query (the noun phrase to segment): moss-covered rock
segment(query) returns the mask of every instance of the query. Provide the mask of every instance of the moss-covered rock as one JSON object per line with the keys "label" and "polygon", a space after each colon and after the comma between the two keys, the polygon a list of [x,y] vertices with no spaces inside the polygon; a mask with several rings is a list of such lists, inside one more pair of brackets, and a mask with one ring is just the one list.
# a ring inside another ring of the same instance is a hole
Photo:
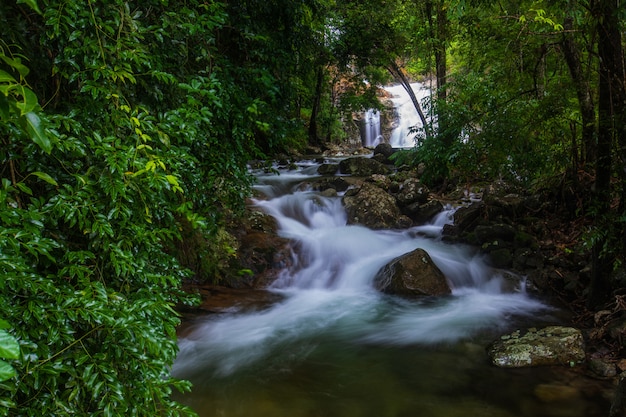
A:
{"label": "moss-covered rock", "polygon": [[570,366],[583,362],[585,358],[585,346],[583,336],[580,330],[570,327],[551,326],[541,329],[530,329],[524,332],[519,330],[507,335],[503,336],[488,348],[488,353],[493,364],[497,366],[509,368],[550,365],[563,365]]}

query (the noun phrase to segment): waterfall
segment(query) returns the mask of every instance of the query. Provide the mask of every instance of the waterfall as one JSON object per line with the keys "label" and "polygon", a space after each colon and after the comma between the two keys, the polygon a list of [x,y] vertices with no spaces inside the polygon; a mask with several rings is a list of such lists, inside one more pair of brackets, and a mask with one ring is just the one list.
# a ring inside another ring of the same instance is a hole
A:
{"label": "waterfall", "polygon": [[[402,85],[394,85],[385,88],[392,96],[392,100],[396,109],[398,117],[398,124],[391,134],[390,141],[391,146],[395,148],[410,148],[415,146],[414,134],[410,133],[410,128],[424,128],[417,111],[408,94]],[[430,89],[420,83],[412,83],[411,86],[421,105],[430,94]]]}
{"label": "waterfall", "polygon": [[362,124],[362,140],[363,146],[368,147],[374,147],[378,145],[382,140],[380,120],[380,112],[376,109],[368,109],[364,114],[364,116],[361,122]]}

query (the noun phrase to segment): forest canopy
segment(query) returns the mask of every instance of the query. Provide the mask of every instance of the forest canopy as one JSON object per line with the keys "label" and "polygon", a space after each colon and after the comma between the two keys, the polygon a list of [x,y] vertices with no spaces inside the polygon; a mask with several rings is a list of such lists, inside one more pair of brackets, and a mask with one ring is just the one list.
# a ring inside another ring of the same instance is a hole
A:
{"label": "forest canopy", "polygon": [[200,236],[204,244],[202,273],[219,276],[221,262],[235,251],[223,234],[226,219],[242,213],[252,180],[246,166],[252,159],[270,159],[281,153],[321,150],[351,140],[345,128],[354,112],[380,106],[377,96],[381,86],[427,78],[434,79],[432,99],[415,105],[438,121],[415,131],[415,147],[396,156],[397,164],[425,165],[424,181],[439,187],[454,181],[508,180],[529,188],[560,187],[560,198],[571,204],[573,214],[595,219],[584,238],[595,263],[587,298],[591,308],[607,300],[617,283],[614,277],[623,267],[626,244],[626,99],[622,40],[626,11],[621,3],[608,0],[539,2],[535,1],[375,0],[226,0],[221,2],[192,0],[4,0],[0,8],[0,415],[190,415],[192,411],[170,399],[172,390],[187,390],[188,383],[170,378],[168,370],[176,355],[177,304],[194,302],[180,284],[198,271],[197,263],[181,256],[187,239]]}

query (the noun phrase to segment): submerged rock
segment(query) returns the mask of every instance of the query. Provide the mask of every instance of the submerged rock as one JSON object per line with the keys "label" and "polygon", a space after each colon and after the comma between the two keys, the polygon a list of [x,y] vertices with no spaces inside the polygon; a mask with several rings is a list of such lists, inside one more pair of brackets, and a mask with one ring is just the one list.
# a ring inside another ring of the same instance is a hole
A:
{"label": "submerged rock", "polygon": [[383,292],[396,295],[415,296],[432,296],[447,295],[452,292],[444,275],[434,263],[427,252],[419,248],[411,252],[396,258],[379,270],[374,280],[376,288]]}
{"label": "submerged rock", "polygon": [[580,330],[570,327],[550,326],[542,329],[530,329],[526,332],[518,331],[502,337],[488,348],[488,353],[494,365],[509,368],[549,365],[573,365],[585,361],[585,349],[583,336]]}

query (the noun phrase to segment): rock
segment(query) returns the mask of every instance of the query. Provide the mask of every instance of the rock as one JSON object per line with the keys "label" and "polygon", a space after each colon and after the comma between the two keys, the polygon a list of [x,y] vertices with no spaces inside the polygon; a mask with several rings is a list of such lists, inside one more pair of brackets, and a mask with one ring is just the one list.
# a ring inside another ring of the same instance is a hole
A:
{"label": "rock", "polygon": [[389,158],[395,151],[392,146],[388,143],[380,143],[375,147],[374,151],[374,155],[382,154],[384,157]]}
{"label": "rock", "polygon": [[460,234],[468,231],[472,231],[476,226],[480,222],[482,213],[484,207],[484,203],[480,202],[476,202],[467,206],[459,208],[454,214],[454,221],[455,229],[456,233]]}
{"label": "rock", "polygon": [[382,154],[378,153],[380,154],[375,154],[370,158],[384,165],[393,165],[393,162],[388,158]]}
{"label": "rock", "polygon": [[617,374],[616,366],[612,363],[599,358],[593,358],[589,360],[588,366],[590,370],[595,374],[601,377],[615,377]]}
{"label": "rock", "polygon": [[414,223],[419,224],[423,224],[427,222],[442,211],[444,207],[442,203],[433,199],[425,204],[414,203],[406,207],[402,208],[402,212],[412,219]]}
{"label": "rock", "polygon": [[434,296],[447,295],[451,293],[450,288],[444,275],[434,263],[427,252],[419,248],[411,252],[396,258],[379,270],[374,281],[376,288],[383,292],[391,294],[409,296]]}
{"label": "rock", "polygon": [[351,184],[341,177],[325,177],[327,178],[322,178],[312,183],[312,187],[316,190],[322,192],[329,189],[332,189],[338,192],[342,192],[347,190]]}
{"label": "rock", "polygon": [[335,175],[339,169],[339,168],[338,164],[332,164],[324,163],[318,167],[317,172],[321,175]]}
{"label": "rock", "polygon": [[415,203],[424,204],[428,201],[430,190],[416,178],[409,178],[402,183],[398,192],[396,195],[396,199],[401,207]]}
{"label": "rock", "polygon": [[389,174],[390,170],[383,164],[370,158],[360,157],[352,157],[342,160],[339,164],[339,171],[343,174],[350,174],[354,176],[365,177],[375,174]]}
{"label": "rock", "polygon": [[492,266],[499,268],[506,268],[511,266],[513,257],[510,250],[506,248],[499,248],[490,251],[488,259],[488,263]]}
{"label": "rock", "polygon": [[517,331],[509,335],[503,336],[488,348],[488,353],[493,364],[500,367],[510,368],[549,365],[572,365],[583,362],[585,358],[585,350],[583,336],[580,330],[570,327],[550,326],[542,329],[530,329],[525,332]]}
{"label": "rock", "polygon": [[482,244],[496,240],[502,240],[510,242],[514,240],[516,233],[516,229],[512,226],[507,224],[495,223],[496,224],[481,225],[477,225],[474,230],[475,235],[478,243],[482,245]]}
{"label": "rock", "polygon": [[[348,224],[357,224],[376,229],[396,228],[405,227],[407,223],[406,216],[402,216],[394,198],[382,189],[369,183],[363,183],[360,187],[348,190],[344,196],[342,201],[345,207],[347,214]],[[412,223],[409,218],[408,223]]]}

